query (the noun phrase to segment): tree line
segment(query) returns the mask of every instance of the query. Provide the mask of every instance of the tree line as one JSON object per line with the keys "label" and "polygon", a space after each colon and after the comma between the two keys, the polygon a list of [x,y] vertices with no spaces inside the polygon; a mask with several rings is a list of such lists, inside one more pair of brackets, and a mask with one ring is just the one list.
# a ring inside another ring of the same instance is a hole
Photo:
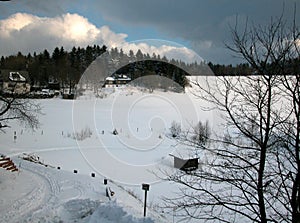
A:
{"label": "tree line", "polygon": [[7,57],[2,56],[0,62],[0,69],[21,70],[27,70],[29,74],[31,85],[47,86],[49,81],[58,82],[62,85],[73,83],[73,84],[78,82],[81,75],[91,62],[106,51],[106,47],[104,44],[101,48],[98,44],[93,46],[88,46],[85,48],[75,47],[74,46],[70,52],[66,51],[63,47],[56,47],[51,55],[46,49],[42,52],[38,54],[36,53],[30,54],[30,53],[26,56],[20,52],[16,55],[7,56]]}
{"label": "tree line", "polygon": [[127,74],[132,80],[145,75],[161,75],[170,78],[184,87],[187,83],[185,76],[190,74],[187,71],[200,69],[198,67],[204,67],[204,64],[199,64],[195,63],[187,64],[184,62],[172,59],[173,60],[168,60],[165,56],[163,57],[154,53],[150,56],[149,54],[145,54],[139,49],[135,54],[131,49],[128,54],[124,53],[122,49],[114,48],[107,50],[106,46],[93,45],[95,46],[88,46],[85,48],[73,47],[71,51],[67,51],[62,47],[56,47],[51,54],[47,49],[38,54],[34,52],[33,54],[24,55],[19,51],[17,55],[5,56],[7,57],[2,56],[0,62],[0,69],[21,70],[25,70],[29,73],[31,85],[46,86],[49,81],[59,82],[63,86],[78,83],[81,76],[90,64],[98,57],[104,53],[110,58],[111,62],[116,64],[121,61],[125,61],[127,65],[119,69],[116,73],[120,73]]}
{"label": "tree line", "polygon": [[177,82],[180,86],[184,87],[189,83],[185,77],[186,75],[246,75],[253,74],[253,69],[248,63],[233,65],[224,65],[202,62],[187,63],[180,60],[168,59],[164,56],[154,54],[150,55],[139,50],[135,54],[131,49],[128,54],[124,53],[122,49],[114,48],[108,50],[106,46],[93,45],[85,48],[77,47],[73,47],[71,51],[67,51],[62,47],[56,47],[51,54],[46,48],[43,52],[24,55],[19,51],[16,55],[2,56],[0,60],[0,69],[20,70],[24,70],[28,71],[31,85],[46,87],[50,81],[59,83],[62,87],[76,84],[80,80],[81,76],[90,64],[98,57],[104,53],[108,54],[114,63],[118,63],[118,61],[126,61],[127,65],[117,70],[116,73],[127,74],[133,80],[139,77],[150,75],[161,75]]}

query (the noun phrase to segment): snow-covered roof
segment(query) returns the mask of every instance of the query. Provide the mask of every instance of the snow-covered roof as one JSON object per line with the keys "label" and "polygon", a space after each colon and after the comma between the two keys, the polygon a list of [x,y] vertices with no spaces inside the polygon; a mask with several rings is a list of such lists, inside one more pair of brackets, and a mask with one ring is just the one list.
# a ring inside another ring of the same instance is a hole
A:
{"label": "snow-covered roof", "polygon": [[20,74],[18,73],[20,72],[10,72],[9,75],[9,79],[12,81],[18,81],[25,82],[26,80],[27,79]]}
{"label": "snow-covered roof", "polygon": [[7,82],[13,81],[16,82],[29,82],[29,75],[27,71],[20,71],[5,69],[1,69],[0,72],[0,81]]}
{"label": "snow-covered roof", "polygon": [[115,77],[112,77],[110,76],[105,79],[107,81],[123,80],[129,81],[132,79],[130,78],[126,75],[122,74],[119,75]]}
{"label": "snow-covered roof", "polygon": [[117,79],[120,80],[126,80],[130,81],[132,79],[127,76],[128,75],[120,74],[122,75],[118,75]]}
{"label": "snow-covered roof", "polygon": [[112,77],[107,77],[106,80],[109,81],[114,81],[116,79]]}

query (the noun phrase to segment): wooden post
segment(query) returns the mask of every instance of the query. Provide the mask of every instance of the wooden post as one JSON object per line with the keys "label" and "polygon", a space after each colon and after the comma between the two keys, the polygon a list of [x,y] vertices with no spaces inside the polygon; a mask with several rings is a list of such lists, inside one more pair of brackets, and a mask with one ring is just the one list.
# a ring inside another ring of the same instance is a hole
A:
{"label": "wooden post", "polygon": [[147,201],[147,192],[149,191],[150,185],[148,184],[142,184],[142,189],[145,190],[144,206],[144,217],[146,217],[146,213]]}
{"label": "wooden post", "polygon": [[146,217],[146,213],[147,199],[147,190],[145,190],[145,194],[144,203],[144,217]]}

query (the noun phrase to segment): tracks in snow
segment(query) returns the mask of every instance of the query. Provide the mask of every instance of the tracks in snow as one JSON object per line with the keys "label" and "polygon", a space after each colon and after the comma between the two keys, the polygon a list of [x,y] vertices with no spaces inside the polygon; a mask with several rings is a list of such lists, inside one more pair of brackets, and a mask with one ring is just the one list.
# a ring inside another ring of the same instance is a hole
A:
{"label": "tracks in snow", "polygon": [[[0,222],[47,222],[60,221],[63,213],[60,212],[65,209],[65,204],[74,199],[81,200],[93,198],[100,201],[105,199],[103,190],[98,187],[100,182],[96,179],[91,179],[90,176],[80,176],[70,173],[52,168],[47,167],[26,161],[15,158],[16,163],[21,163],[21,172],[14,178],[22,183],[15,185],[15,190],[10,190],[9,193],[19,193],[13,201],[8,201],[13,205],[6,205],[4,209],[0,211]],[[22,186],[26,187],[26,193],[20,192]],[[16,183],[16,181],[12,181],[7,177],[8,184]],[[25,178],[26,180],[26,185],[21,185]]]}
{"label": "tracks in snow", "polygon": [[[41,208],[50,197],[50,194],[48,194],[49,188],[50,186],[46,180],[46,178],[36,173],[31,167],[26,165],[25,169],[15,178],[22,177],[30,178],[31,182],[28,188],[27,193],[23,194],[17,198],[12,205],[7,207],[3,210],[1,210],[1,222],[19,222],[21,217],[23,220],[28,214],[33,212]],[[11,191],[18,194],[18,187],[22,187],[24,185],[11,185],[14,186],[16,191]],[[15,183],[14,181],[10,183]]]}

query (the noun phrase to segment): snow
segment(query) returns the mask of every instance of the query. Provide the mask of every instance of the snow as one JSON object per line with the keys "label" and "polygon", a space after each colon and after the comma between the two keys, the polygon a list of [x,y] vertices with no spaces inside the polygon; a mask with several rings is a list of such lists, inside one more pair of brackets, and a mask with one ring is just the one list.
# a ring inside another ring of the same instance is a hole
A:
{"label": "snow", "polygon": [[[102,222],[131,222],[136,223],[143,222],[141,202],[133,197],[126,191],[110,182],[109,183],[119,198],[109,201],[105,194],[105,186],[101,178],[95,178],[85,175],[75,175],[70,172],[36,164],[16,158],[14,160],[22,170],[18,173],[13,173],[0,169],[0,186],[1,190],[0,203],[1,222]],[[149,215],[156,219],[161,219],[157,214],[149,210]],[[145,219],[148,223],[154,222],[150,217]],[[140,217],[140,218],[132,215],[132,213]],[[162,218],[159,222],[164,222]]]}
{"label": "snow", "polygon": [[[11,173],[0,169],[0,222],[108,222],[132,223],[170,222],[173,216],[168,215],[159,207],[162,203],[161,196],[168,196],[177,191],[176,185],[161,181],[158,176],[162,167],[172,171],[173,159],[169,154],[186,154],[189,150],[184,146],[180,145],[169,136],[169,128],[173,120],[179,121],[184,129],[199,122],[209,120],[211,125],[218,125],[219,121],[213,112],[205,112],[197,109],[202,102],[194,98],[189,94],[156,91],[153,93],[132,87],[127,87],[105,92],[108,97],[98,98],[90,92],[86,92],[79,100],[45,99],[36,101],[43,107],[43,114],[39,118],[41,126],[38,130],[33,131],[20,127],[17,123],[11,122],[11,128],[6,129],[5,134],[0,134],[1,153],[13,158],[21,172]],[[144,192],[141,187],[142,183],[150,183],[148,198],[147,218],[143,218],[143,202]],[[31,163],[20,158],[23,153],[39,156],[41,162],[48,164],[48,168],[42,165]],[[111,202],[105,195],[106,187],[103,183],[104,179],[109,179],[109,185],[116,194]],[[118,131],[118,135],[111,134],[114,129]],[[18,137],[14,141],[14,133]],[[91,173],[95,173],[95,177],[91,177]]]}
{"label": "snow", "polygon": [[[90,219],[91,223],[101,222],[106,223],[116,223],[114,222],[123,223],[153,223],[154,221],[150,218],[137,218],[131,215],[128,215],[126,211],[124,211],[122,207],[118,206],[115,202],[109,202],[109,203],[102,205],[99,206],[93,214]],[[98,220],[101,219],[100,221]]]}

